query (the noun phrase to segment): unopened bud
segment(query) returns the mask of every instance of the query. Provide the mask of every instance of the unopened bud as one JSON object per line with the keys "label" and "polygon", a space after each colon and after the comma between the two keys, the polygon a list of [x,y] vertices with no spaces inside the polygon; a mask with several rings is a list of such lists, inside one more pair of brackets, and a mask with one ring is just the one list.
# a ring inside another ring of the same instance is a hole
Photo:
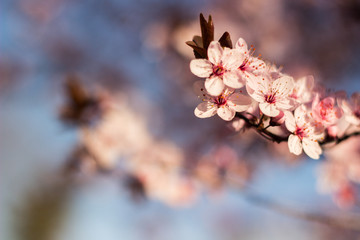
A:
{"label": "unopened bud", "polygon": [[285,116],[283,112],[281,111],[276,117],[272,117],[270,120],[270,125],[273,126],[279,126],[283,124],[285,120]]}

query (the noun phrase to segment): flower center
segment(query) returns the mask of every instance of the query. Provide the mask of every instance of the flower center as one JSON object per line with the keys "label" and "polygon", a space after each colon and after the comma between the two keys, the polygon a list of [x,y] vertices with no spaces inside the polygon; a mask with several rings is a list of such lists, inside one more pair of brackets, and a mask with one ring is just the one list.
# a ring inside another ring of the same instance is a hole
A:
{"label": "flower center", "polygon": [[246,62],[245,60],[239,68],[241,71],[245,71],[246,69]]}
{"label": "flower center", "polygon": [[358,109],[355,111],[354,110],[354,115],[358,118],[360,118],[360,108]]}
{"label": "flower center", "polygon": [[221,96],[215,97],[214,101],[215,105],[216,103],[218,107],[225,105],[227,101],[225,97],[223,95],[219,95]]}
{"label": "flower center", "polygon": [[221,65],[217,65],[213,67],[213,74],[216,76],[222,76],[224,74],[225,70],[223,66]]}
{"label": "flower center", "polygon": [[320,104],[320,108],[321,107],[319,112],[321,117],[322,117],[323,120],[326,120],[332,113],[334,109],[332,104],[326,103],[321,102]]}
{"label": "flower center", "polygon": [[302,140],[305,136],[306,137],[305,129],[303,128],[297,127],[294,133],[296,135]]}
{"label": "flower center", "polygon": [[276,99],[275,94],[266,94],[265,97],[265,101],[268,103],[272,104],[276,102]]}

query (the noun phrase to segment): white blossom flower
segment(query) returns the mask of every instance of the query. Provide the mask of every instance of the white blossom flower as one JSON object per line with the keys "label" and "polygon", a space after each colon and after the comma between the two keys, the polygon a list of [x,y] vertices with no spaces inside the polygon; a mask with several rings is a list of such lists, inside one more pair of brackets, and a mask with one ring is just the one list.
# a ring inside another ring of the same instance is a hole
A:
{"label": "white blossom flower", "polygon": [[265,62],[258,58],[253,56],[252,55],[255,49],[248,49],[247,43],[246,43],[244,39],[240,38],[235,45],[235,49],[239,50],[244,56],[244,58],[242,62],[238,67],[241,78],[242,81],[246,81],[246,76],[251,75],[255,75],[263,73],[266,71],[266,66]]}
{"label": "white blossom flower", "polygon": [[325,127],[329,127],[336,124],[338,122],[342,115],[342,110],[338,107],[336,106],[336,102],[335,97],[327,97],[321,100],[319,94],[316,94],[312,104],[312,117],[317,121],[318,125],[321,125]]}
{"label": "white blossom flower", "polygon": [[248,77],[247,79],[246,88],[249,95],[255,100],[259,103],[259,107],[262,112],[266,115],[272,117],[278,116],[281,110],[287,110],[294,107],[289,98],[289,94],[293,91],[294,83],[293,79],[288,76],[283,76],[273,81],[268,75],[264,75],[257,77]]}
{"label": "white blossom flower", "polygon": [[343,99],[340,102],[340,106],[344,112],[345,118],[347,122],[356,126],[360,126],[360,93],[353,93],[350,99],[350,101]]}
{"label": "white blossom flower", "polygon": [[237,69],[240,66],[244,59],[244,55],[237,50],[228,48],[222,48],[219,42],[214,41],[209,44],[208,50],[208,59],[195,59],[190,62],[190,69],[192,73],[199,77],[206,78],[205,83],[205,87],[208,92],[213,96],[217,96],[223,92],[226,85],[233,88],[240,88],[244,86],[244,82],[239,81],[240,76]]}
{"label": "white blossom flower", "polygon": [[292,92],[290,96],[295,101],[300,104],[308,103],[312,101],[314,93],[313,94],[314,82],[314,77],[312,76],[305,76],[295,81],[295,85]]}
{"label": "white blossom flower", "polygon": [[304,152],[310,157],[314,159],[319,159],[319,157],[322,153],[322,150],[318,142],[319,139],[322,138],[322,135],[316,133],[315,128],[312,123],[312,120],[309,115],[304,105],[300,105],[294,112],[294,116],[290,111],[285,111],[285,118],[286,116],[285,123],[286,127],[292,134],[289,135],[288,141],[288,145],[290,152],[296,155],[300,155],[302,153],[302,149],[304,149]]}
{"label": "white blossom flower", "polygon": [[202,83],[197,82],[194,88],[198,88],[199,97],[201,98],[203,102],[199,104],[196,108],[194,112],[195,116],[202,118],[206,118],[214,116],[216,114],[224,120],[228,121],[232,120],[235,116],[235,112],[242,112],[247,110],[251,106],[252,102],[250,97],[239,93],[235,93],[233,89],[227,88],[218,96],[213,96],[207,93],[203,86],[202,88]]}

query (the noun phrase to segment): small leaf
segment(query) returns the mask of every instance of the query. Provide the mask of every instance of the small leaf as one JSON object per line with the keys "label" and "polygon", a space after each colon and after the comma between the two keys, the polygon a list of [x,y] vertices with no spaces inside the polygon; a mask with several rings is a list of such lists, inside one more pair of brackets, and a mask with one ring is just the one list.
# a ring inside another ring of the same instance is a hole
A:
{"label": "small leaf", "polygon": [[200,24],[202,35],[203,42],[203,46],[207,53],[207,51],[208,47],[212,40],[213,41],[214,39],[214,27],[211,15],[210,14],[207,22],[202,14],[200,14]]}
{"label": "small leaf", "polygon": [[219,40],[220,45],[223,47],[233,48],[232,47],[232,43],[230,35],[228,32],[225,32],[221,37]]}
{"label": "small leaf", "polygon": [[206,53],[205,49],[202,48],[198,46],[193,42],[192,41],[189,41],[185,43],[192,48],[193,48],[194,54],[196,58],[206,58]]}

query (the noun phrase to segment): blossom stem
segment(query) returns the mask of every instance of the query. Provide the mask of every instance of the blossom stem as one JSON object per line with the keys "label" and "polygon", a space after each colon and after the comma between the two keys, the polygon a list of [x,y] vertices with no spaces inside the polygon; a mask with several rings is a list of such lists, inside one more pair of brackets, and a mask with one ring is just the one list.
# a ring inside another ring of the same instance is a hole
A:
{"label": "blossom stem", "polygon": [[[262,122],[264,117],[264,115],[262,115],[258,123],[255,122],[257,122],[257,118],[253,119],[250,119],[240,113],[236,113],[236,116],[245,121],[251,128],[255,128],[258,133],[263,137],[268,140],[279,143],[283,142],[287,142],[288,138],[288,134],[287,136],[281,136],[273,133],[266,129],[271,126],[270,125],[264,128],[260,128]],[[337,138],[325,139],[323,142],[319,142],[320,145],[324,145],[326,144],[335,142],[335,144],[338,144],[346,140],[351,137],[360,135],[360,131],[345,135],[343,137]]]}

